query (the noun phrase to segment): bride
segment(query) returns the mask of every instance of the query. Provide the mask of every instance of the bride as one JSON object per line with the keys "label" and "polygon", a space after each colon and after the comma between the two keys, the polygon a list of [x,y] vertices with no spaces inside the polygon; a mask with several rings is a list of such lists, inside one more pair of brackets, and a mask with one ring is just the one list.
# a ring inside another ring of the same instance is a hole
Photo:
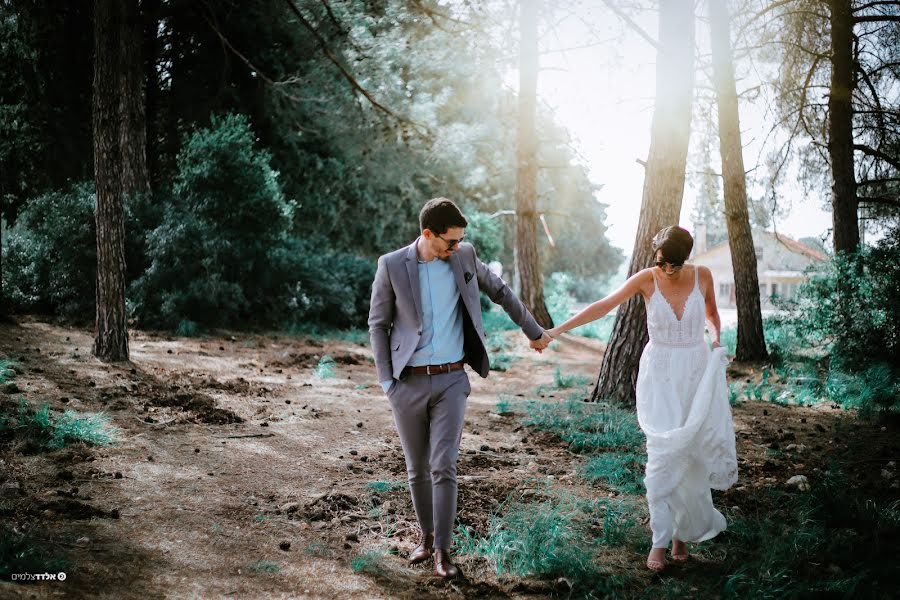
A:
{"label": "bride", "polygon": [[[640,359],[636,390],[638,422],[647,439],[647,460],[645,478],[652,536],[652,546],[646,566],[657,573],[665,568],[667,546],[672,542],[671,560],[682,563],[688,559],[687,542],[698,542],[710,539],[726,528],[725,518],[712,505],[711,489],[727,490],[737,479],[735,443],[725,375],[727,357],[720,343],[720,320],[715,301],[715,290],[711,273],[707,267],[685,264],[693,246],[693,239],[684,228],[669,225],[652,238],[655,266],[636,273],[610,295],[592,304],[548,333],[553,337],[602,317],[639,292],[646,302],[649,341]],[[709,322],[712,341],[712,352],[704,342],[704,321]]]}

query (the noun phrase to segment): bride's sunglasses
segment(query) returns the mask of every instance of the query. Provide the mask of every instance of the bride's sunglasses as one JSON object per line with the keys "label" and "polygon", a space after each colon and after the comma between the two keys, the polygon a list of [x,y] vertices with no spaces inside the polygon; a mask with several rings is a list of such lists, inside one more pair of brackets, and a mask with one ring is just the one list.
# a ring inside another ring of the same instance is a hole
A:
{"label": "bride's sunglasses", "polygon": [[676,272],[682,269],[685,263],[672,263],[664,261],[655,261],[655,265],[664,271],[670,270],[666,268],[667,264],[670,267],[672,272]]}

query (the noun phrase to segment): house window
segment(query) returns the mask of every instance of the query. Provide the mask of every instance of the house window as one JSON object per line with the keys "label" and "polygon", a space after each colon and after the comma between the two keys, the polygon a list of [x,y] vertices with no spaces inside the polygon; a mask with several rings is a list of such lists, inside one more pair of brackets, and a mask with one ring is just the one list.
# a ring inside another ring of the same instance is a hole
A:
{"label": "house window", "polygon": [[771,289],[770,298],[775,299],[778,295],[778,284],[776,283],[771,283]]}
{"label": "house window", "polygon": [[762,261],[763,257],[763,250],[761,246],[754,246],[754,249],[757,261]]}

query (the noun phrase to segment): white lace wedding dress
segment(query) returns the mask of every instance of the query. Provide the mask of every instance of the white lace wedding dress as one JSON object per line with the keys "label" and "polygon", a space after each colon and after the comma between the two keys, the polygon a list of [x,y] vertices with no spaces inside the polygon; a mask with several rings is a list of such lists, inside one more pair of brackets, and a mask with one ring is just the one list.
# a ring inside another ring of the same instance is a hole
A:
{"label": "white lace wedding dress", "polygon": [[713,507],[711,489],[725,490],[737,480],[735,441],[728,396],[725,371],[728,360],[724,348],[709,350],[704,340],[705,302],[698,285],[697,268],[693,266],[694,286],[685,303],[681,320],[659,289],[654,273],[655,290],[647,305],[647,321],[650,340],[642,354],[636,388],[638,422],[647,439],[647,460],[645,480],[654,548],[666,547],[672,537],[684,541],[697,542],[710,539],[726,528],[725,517]]}

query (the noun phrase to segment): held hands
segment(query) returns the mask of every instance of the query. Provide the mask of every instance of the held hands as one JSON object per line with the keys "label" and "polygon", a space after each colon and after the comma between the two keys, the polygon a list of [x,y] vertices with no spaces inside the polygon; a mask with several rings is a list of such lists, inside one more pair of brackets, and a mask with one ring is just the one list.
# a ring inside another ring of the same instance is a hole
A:
{"label": "held hands", "polygon": [[550,336],[547,331],[544,331],[539,339],[530,341],[530,347],[540,353],[547,348],[552,340]]}

